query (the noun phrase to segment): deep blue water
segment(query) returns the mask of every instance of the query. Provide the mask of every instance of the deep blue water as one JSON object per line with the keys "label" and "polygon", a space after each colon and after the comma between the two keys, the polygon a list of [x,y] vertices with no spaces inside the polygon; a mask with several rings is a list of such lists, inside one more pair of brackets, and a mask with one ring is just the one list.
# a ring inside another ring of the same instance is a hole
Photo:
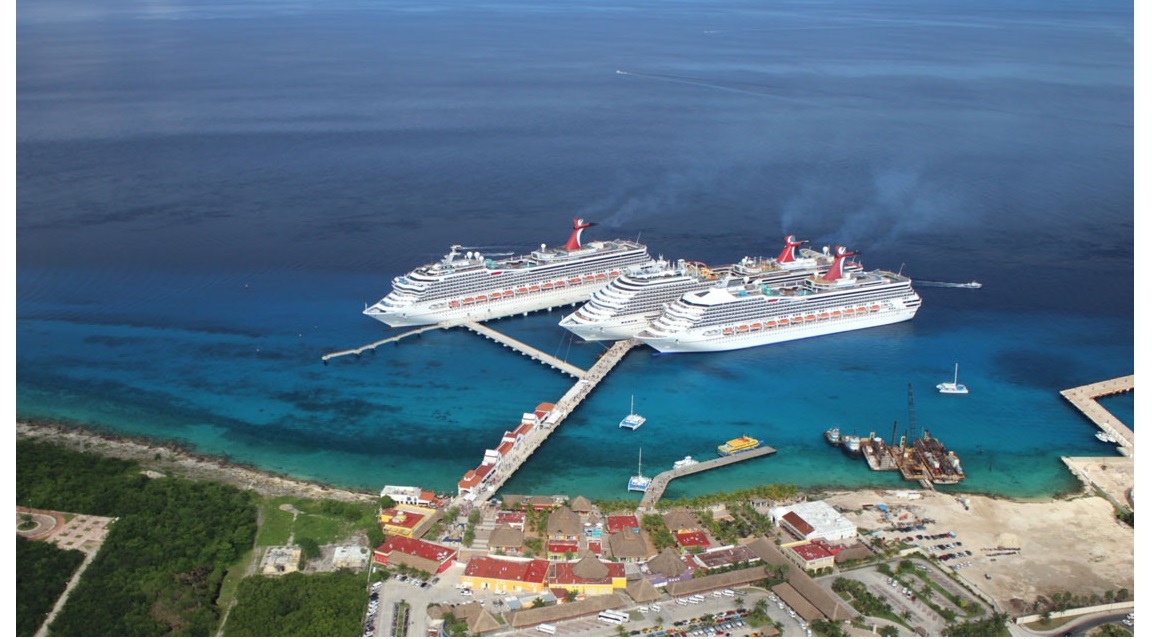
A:
{"label": "deep blue water", "polygon": [[[1052,494],[1075,486],[1059,456],[1111,454],[1058,390],[1134,372],[1133,11],[1132,2],[628,2],[624,3],[180,2],[165,4],[49,0],[17,6],[17,415],[182,441],[194,450],[352,488],[410,482],[445,491],[538,402],[558,399],[571,380],[464,331],[436,332],[374,354],[321,366],[321,354],[374,341],[390,331],[359,312],[387,292],[390,278],[443,254],[451,243],[519,249],[563,241],[576,214],[600,223],[586,238],[641,237],[653,253],[717,263],[776,253],[785,233],[860,250],[865,267],[902,268],[916,279],[985,282],[981,291],[923,288],[924,310],[902,325],[730,353],[664,356],[636,349],[509,484],[508,491],[620,496],[642,445],[647,471],[658,472],[686,454],[708,457],[716,444],[746,432],[779,449],[773,457],[676,482],[670,496],[780,480],[806,486],[898,485],[823,444],[824,428],[885,436],[908,427],[908,384],[914,389],[917,421],[958,451],[970,476],[964,489],[1024,496]],[[602,347],[569,340],[557,312],[495,322],[496,327],[579,365],[589,365]],[[634,433],[616,428],[632,394],[649,423]],[[969,397],[935,394],[958,360]],[[1133,395],[1105,402],[1120,419],[1135,424]]]}

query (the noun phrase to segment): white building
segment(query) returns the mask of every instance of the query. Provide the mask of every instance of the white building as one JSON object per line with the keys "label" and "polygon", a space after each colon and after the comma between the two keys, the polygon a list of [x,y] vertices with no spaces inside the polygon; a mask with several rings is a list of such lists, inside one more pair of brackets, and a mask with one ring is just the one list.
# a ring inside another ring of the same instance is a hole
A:
{"label": "white building", "polygon": [[422,506],[427,506],[431,504],[435,496],[431,491],[423,491],[420,487],[410,486],[393,486],[389,485],[382,488],[380,495],[382,497],[389,497],[394,501],[399,504]]}
{"label": "white building", "polygon": [[774,508],[769,512],[775,524],[788,530],[802,539],[809,540],[822,539],[832,541],[856,538],[857,532],[856,526],[824,501],[812,501]]}

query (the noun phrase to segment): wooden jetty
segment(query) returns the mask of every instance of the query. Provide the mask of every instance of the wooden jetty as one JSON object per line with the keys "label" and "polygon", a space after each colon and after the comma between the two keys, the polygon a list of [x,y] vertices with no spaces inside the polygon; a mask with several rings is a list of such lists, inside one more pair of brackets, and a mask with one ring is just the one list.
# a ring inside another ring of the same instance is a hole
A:
{"label": "wooden jetty", "polygon": [[671,480],[728,465],[776,453],[776,449],[766,446],[762,446],[755,449],[741,453],[717,458],[681,468],[669,470],[659,474],[653,478],[640,502],[638,510],[642,511],[653,508],[662,496]]}
{"label": "wooden jetty", "polygon": [[380,340],[357,348],[344,350],[326,354],[321,357],[324,364],[327,364],[329,360],[334,358],[351,355],[359,356],[366,350],[373,350],[379,346],[389,343],[395,343],[406,337],[418,335],[429,330],[451,328],[453,324],[446,322],[436,324],[428,325]]}
{"label": "wooden jetty", "polygon": [[1097,397],[1134,391],[1134,375],[1126,376],[1065,390],[1061,391],[1062,395],[1087,417],[1102,431],[1112,436],[1116,441],[1122,454],[1130,456],[1134,453],[1134,433],[1130,428],[1095,401]]}
{"label": "wooden jetty", "polygon": [[469,330],[527,356],[532,359],[540,362],[576,378],[583,378],[587,375],[586,371],[559,359],[477,322],[465,322],[460,325]]}

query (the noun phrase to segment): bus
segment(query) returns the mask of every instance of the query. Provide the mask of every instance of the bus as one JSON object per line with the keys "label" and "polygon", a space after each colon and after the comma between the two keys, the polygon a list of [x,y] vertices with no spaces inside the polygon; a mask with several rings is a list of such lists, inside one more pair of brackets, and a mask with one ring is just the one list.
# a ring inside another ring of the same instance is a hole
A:
{"label": "bus", "polygon": [[548,635],[555,635],[557,631],[557,627],[553,624],[541,623],[536,628],[537,631],[544,633]]}
{"label": "bus", "polygon": [[602,612],[598,615],[598,619],[602,622],[614,625],[619,625],[629,620],[629,616],[622,612],[610,609]]}

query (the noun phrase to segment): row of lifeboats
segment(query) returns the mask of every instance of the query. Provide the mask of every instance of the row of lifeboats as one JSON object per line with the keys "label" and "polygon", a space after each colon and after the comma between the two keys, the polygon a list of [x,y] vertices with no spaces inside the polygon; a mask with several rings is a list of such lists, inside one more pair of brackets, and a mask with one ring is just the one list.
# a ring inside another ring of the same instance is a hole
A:
{"label": "row of lifeboats", "polygon": [[866,306],[796,316],[791,318],[783,318],[733,327],[723,328],[723,335],[727,336],[796,325],[867,314],[878,312],[882,309],[878,303],[870,306]]}
{"label": "row of lifeboats", "polygon": [[571,285],[579,285],[597,281],[604,282],[619,275],[619,271],[613,271],[609,273],[600,273],[579,278],[573,278],[540,284],[536,284],[500,291],[449,301],[449,307],[455,308],[504,299],[522,295],[533,294],[542,291],[551,291]]}

